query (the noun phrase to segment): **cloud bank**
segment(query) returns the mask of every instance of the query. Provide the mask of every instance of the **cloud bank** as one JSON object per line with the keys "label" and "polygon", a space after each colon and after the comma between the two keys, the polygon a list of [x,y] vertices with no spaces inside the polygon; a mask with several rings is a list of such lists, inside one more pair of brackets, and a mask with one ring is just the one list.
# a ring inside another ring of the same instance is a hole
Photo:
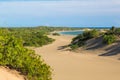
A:
{"label": "cloud bank", "polygon": [[[7,0],[6,1],[1,0],[0,5],[0,18],[4,19],[3,23],[5,20],[8,23],[10,19],[14,19],[15,22],[15,19],[19,21],[24,18],[25,19],[27,20],[27,18],[33,20],[31,19],[35,20],[44,21],[44,19],[55,19],[59,21],[60,18],[61,20],[61,17],[68,18],[68,20],[71,19],[78,20],[84,24],[84,22],[82,20],[86,19],[87,16],[89,20],[90,19],[93,17],[94,19],[102,17],[104,20],[104,18],[108,18],[110,17],[117,20],[118,22],[119,18],[120,10],[120,0],[58,0],[60,1],[56,0],[35,0],[37,1],[29,0],[22,1],[18,0],[10,0],[13,2],[11,2]],[[71,25],[77,24],[79,24],[73,21],[74,23]],[[50,21],[45,21],[48,22],[53,23]],[[113,22],[116,22],[114,19]],[[18,21],[17,23],[19,24]],[[1,19],[0,21],[2,21]],[[72,22],[71,20],[70,22]],[[112,22],[111,20],[110,22]],[[11,24],[13,24],[12,22]],[[80,19],[77,19],[78,18]],[[62,22],[61,23],[62,25]]]}

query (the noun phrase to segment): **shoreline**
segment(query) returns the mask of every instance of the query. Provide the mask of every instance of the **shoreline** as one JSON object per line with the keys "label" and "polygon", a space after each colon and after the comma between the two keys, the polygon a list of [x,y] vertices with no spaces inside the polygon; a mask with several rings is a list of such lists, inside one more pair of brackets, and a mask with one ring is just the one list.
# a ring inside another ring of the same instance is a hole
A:
{"label": "shoreline", "polygon": [[77,31],[85,31],[83,30],[65,30],[61,31],[54,31],[51,33],[58,32],[69,32],[74,31],[72,32]]}
{"label": "shoreline", "polygon": [[71,32],[82,31],[86,31],[84,30],[69,30],[71,31],[67,30],[69,31],[54,31],[50,33],[52,34],[53,33],[57,33],[61,35],[65,35],[74,36],[74,37],[78,35],[72,34],[64,34],[61,32]]}

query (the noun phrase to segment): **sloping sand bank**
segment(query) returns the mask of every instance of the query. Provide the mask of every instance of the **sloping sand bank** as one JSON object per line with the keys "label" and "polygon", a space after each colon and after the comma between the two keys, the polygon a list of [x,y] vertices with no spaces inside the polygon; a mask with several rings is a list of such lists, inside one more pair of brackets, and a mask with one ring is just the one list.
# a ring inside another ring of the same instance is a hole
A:
{"label": "sloping sand bank", "polygon": [[39,53],[45,61],[46,62],[52,67],[53,71],[53,80],[120,80],[120,61],[118,60],[106,57],[101,57],[96,55],[90,54],[76,53],[64,50],[59,50],[59,47],[62,46],[69,44],[72,38],[72,36],[49,36],[55,39],[57,40],[51,44],[44,46],[40,48],[36,48],[34,49],[38,55]]}
{"label": "sloping sand bank", "polygon": [[0,80],[24,80],[23,76],[18,73],[17,71],[8,69],[9,68],[0,67]]}

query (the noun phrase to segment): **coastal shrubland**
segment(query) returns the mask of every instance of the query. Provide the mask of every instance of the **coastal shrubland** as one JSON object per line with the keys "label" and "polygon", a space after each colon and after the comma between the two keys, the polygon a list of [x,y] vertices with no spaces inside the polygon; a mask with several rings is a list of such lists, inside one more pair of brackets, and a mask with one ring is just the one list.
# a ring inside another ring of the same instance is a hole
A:
{"label": "coastal shrubland", "polygon": [[111,44],[115,42],[115,40],[116,42],[118,38],[119,40],[120,32],[120,28],[115,28],[113,25],[112,28],[106,32],[103,36],[103,42],[107,44]]}
{"label": "coastal shrubland", "polygon": [[22,38],[23,40],[23,45],[26,46],[32,46],[39,47],[53,42],[55,40],[53,39],[48,37],[48,36],[41,32],[28,32],[18,33],[18,32],[14,34],[16,38]]}
{"label": "coastal shrubland", "polygon": [[53,42],[55,40],[53,39],[48,37],[47,34],[49,33],[45,32],[48,30],[43,31],[45,30],[39,30],[41,29],[37,30],[36,31],[36,27],[35,29],[33,28],[8,28],[10,34],[14,35],[16,38],[22,38],[23,42],[23,45],[26,46],[30,46],[39,47]]}
{"label": "coastal shrubland", "polygon": [[[22,38],[23,42],[23,45],[26,46],[30,46],[39,47],[53,42],[55,40],[50,38],[46,35],[49,35],[51,32],[56,31],[61,31],[72,30],[76,30],[81,28],[77,28],[63,27],[51,27],[43,26],[39,26],[37,27],[21,27],[13,28],[15,27],[11,28],[6,28],[9,32],[9,33],[13,35],[17,38]],[[57,33],[53,33],[53,35],[55,35],[59,36],[61,34]]]}
{"label": "coastal shrubland", "polygon": [[[71,49],[75,49],[76,48],[76,49],[85,45],[86,45],[86,41],[91,40],[89,39],[94,39],[101,38],[102,42],[102,44],[107,44],[108,45],[113,43],[117,41],[118,39],[119,41],[120,35],[120,28],[116,28],[113,26],[112,28],[103,33],[98,30],[94,29],[89,31],[85,31],[81,34],[80,34],[74,38],[72,39],[74,40],[72,40],[70,45]],[[77,47],[75,47],[76,45]]]}
{"label": "coastal shrubland", "polygon": [[46,36],[51,33],[50,32],[54,31],[69,30],[74,30],[74,28],[69,28],[57,27],[59,28],[51,27],[42,26],[40,27],[29,27],[23,28],[25,27],[11,28],[0,28],[0,66],[8,67],[8,68],[17,70],[18,71],[22,74],[26,76],[24,77],[29,80],[49,80],[53,79],[51,77],[52,70],[49,65],[47,65],[41,57],[40,55],[34,54],[36,53],[25,46],[28,46],[41,47],[41,46],[49,44],[53,42],[55,40]]}
{"label": "coastal shrubland", "polygon": [[116,36],[114,35],[103,35],[103,42],[107,44],[111,44],[115,42],[116,40]]}
{"label": "coastal shrubland", "polygon": [[31,80],[51,80],[51,70],[50,66],[49,66],[45,63],[44,62],[41,58],[42,57],[36,54],[35,53],[33,50],[28,49],[23,46],[23,43],[22,38],[17,38],[13,35],[10,32],[9,34],[9,30],[5,29],[1,29],[3,30],[0,30],[0,66],[10,67],[8,68],[13,69],[15,69],[21,73],[22,74],[26,76],[26,79]]}
{"label": "coastal shrubland", "polygon": [[89,31],[85,31],[81,34],[80,34],[74,38],[73,39],[70,45],[71,49],[76,49],[84,45],[85,43],[85,41],[89,40],[89,39],[98,37],[100,34],[98,30],[92,29],[94,30]]}
{"label": "coastal shrubland", "polygon": [[60,36],[60,34],[55,32],[56,33],[52,33],[52,35],[56,36]]}
{"label": "coastal shrubland", "polygon": [[47,65],[41,57],[40,55],[35,54],[35,52],[34,51],[27,48],[26,47],[26,46],[31,47],[29,46],[40,47],[51,43],[55,40],[46,36],[51,33],[50,32],[54,31],[69,30],[74,30],[74,28],[69,28],[57,27],[59,28],[51,27],[41,26],[39,27],[28,27],[6,28],[0,28],[0,66],[8,67],[8,68],[17,70],[18,71],[22,74],[26,76],[24,77],[29,80],[50,80],[52,79],[51,76],[52,71],[49,65]]}
{"label": "coastal shrubland", "polygon": [[99,36],[100,32],[98,30],[94,29],[89,31],[84,31],[83,34],[85,38],[86,36],[86,39],[95,38]]}

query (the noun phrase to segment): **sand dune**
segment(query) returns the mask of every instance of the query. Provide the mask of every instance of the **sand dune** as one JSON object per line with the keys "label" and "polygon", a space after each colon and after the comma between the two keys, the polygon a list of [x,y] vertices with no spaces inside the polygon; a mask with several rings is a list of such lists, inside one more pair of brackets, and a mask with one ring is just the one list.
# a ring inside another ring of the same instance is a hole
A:
{"label": "sand dune", "polygon": [[0,80],[24,80],[24,77],[20,75],[17,71],[8,69],[9,68],[0,67]]}
{"label": "sand dune", "polygon": [[[94,51],[84,52],[86,51],[81,51],[78,53],[72,52],[68,50],[60,49],[61,46],[68,45],[73,37],[74,36],[49,36],[55,39],[57,40],[51,44],[38,48],[34,48],[34,49],[38,55],[39,53],[45,61],[46,62],[52,67],[53,71],[53,76],[52,74],[53,80],[120,80],[120,60],[116,60],[116,59],[110,57],[106,57],[98,56],[94,54],[88,54],[91,53],[95,53]],[[24,80],[22,75],[21,77],[18,72],[11,70],[10,70],[6,68],[0,67],[0,80]]]}
{"label": "sand dune", "polygon": [[112,58],[107,57],[103,57],[92,54],[85,54],[81,52],[80,53],[76,53],[64,50],[61,50],[57,49],[61,46],[63,46],[69,44],[73,36],[49,36],[55,39],[57,40],[51,44],[44,46],[40,48],[36,48],[34,49],[38,55],[39,53],[45,61],[46,62],[54,69],[53,72],[53,80],[120,80],[120,61]]}

